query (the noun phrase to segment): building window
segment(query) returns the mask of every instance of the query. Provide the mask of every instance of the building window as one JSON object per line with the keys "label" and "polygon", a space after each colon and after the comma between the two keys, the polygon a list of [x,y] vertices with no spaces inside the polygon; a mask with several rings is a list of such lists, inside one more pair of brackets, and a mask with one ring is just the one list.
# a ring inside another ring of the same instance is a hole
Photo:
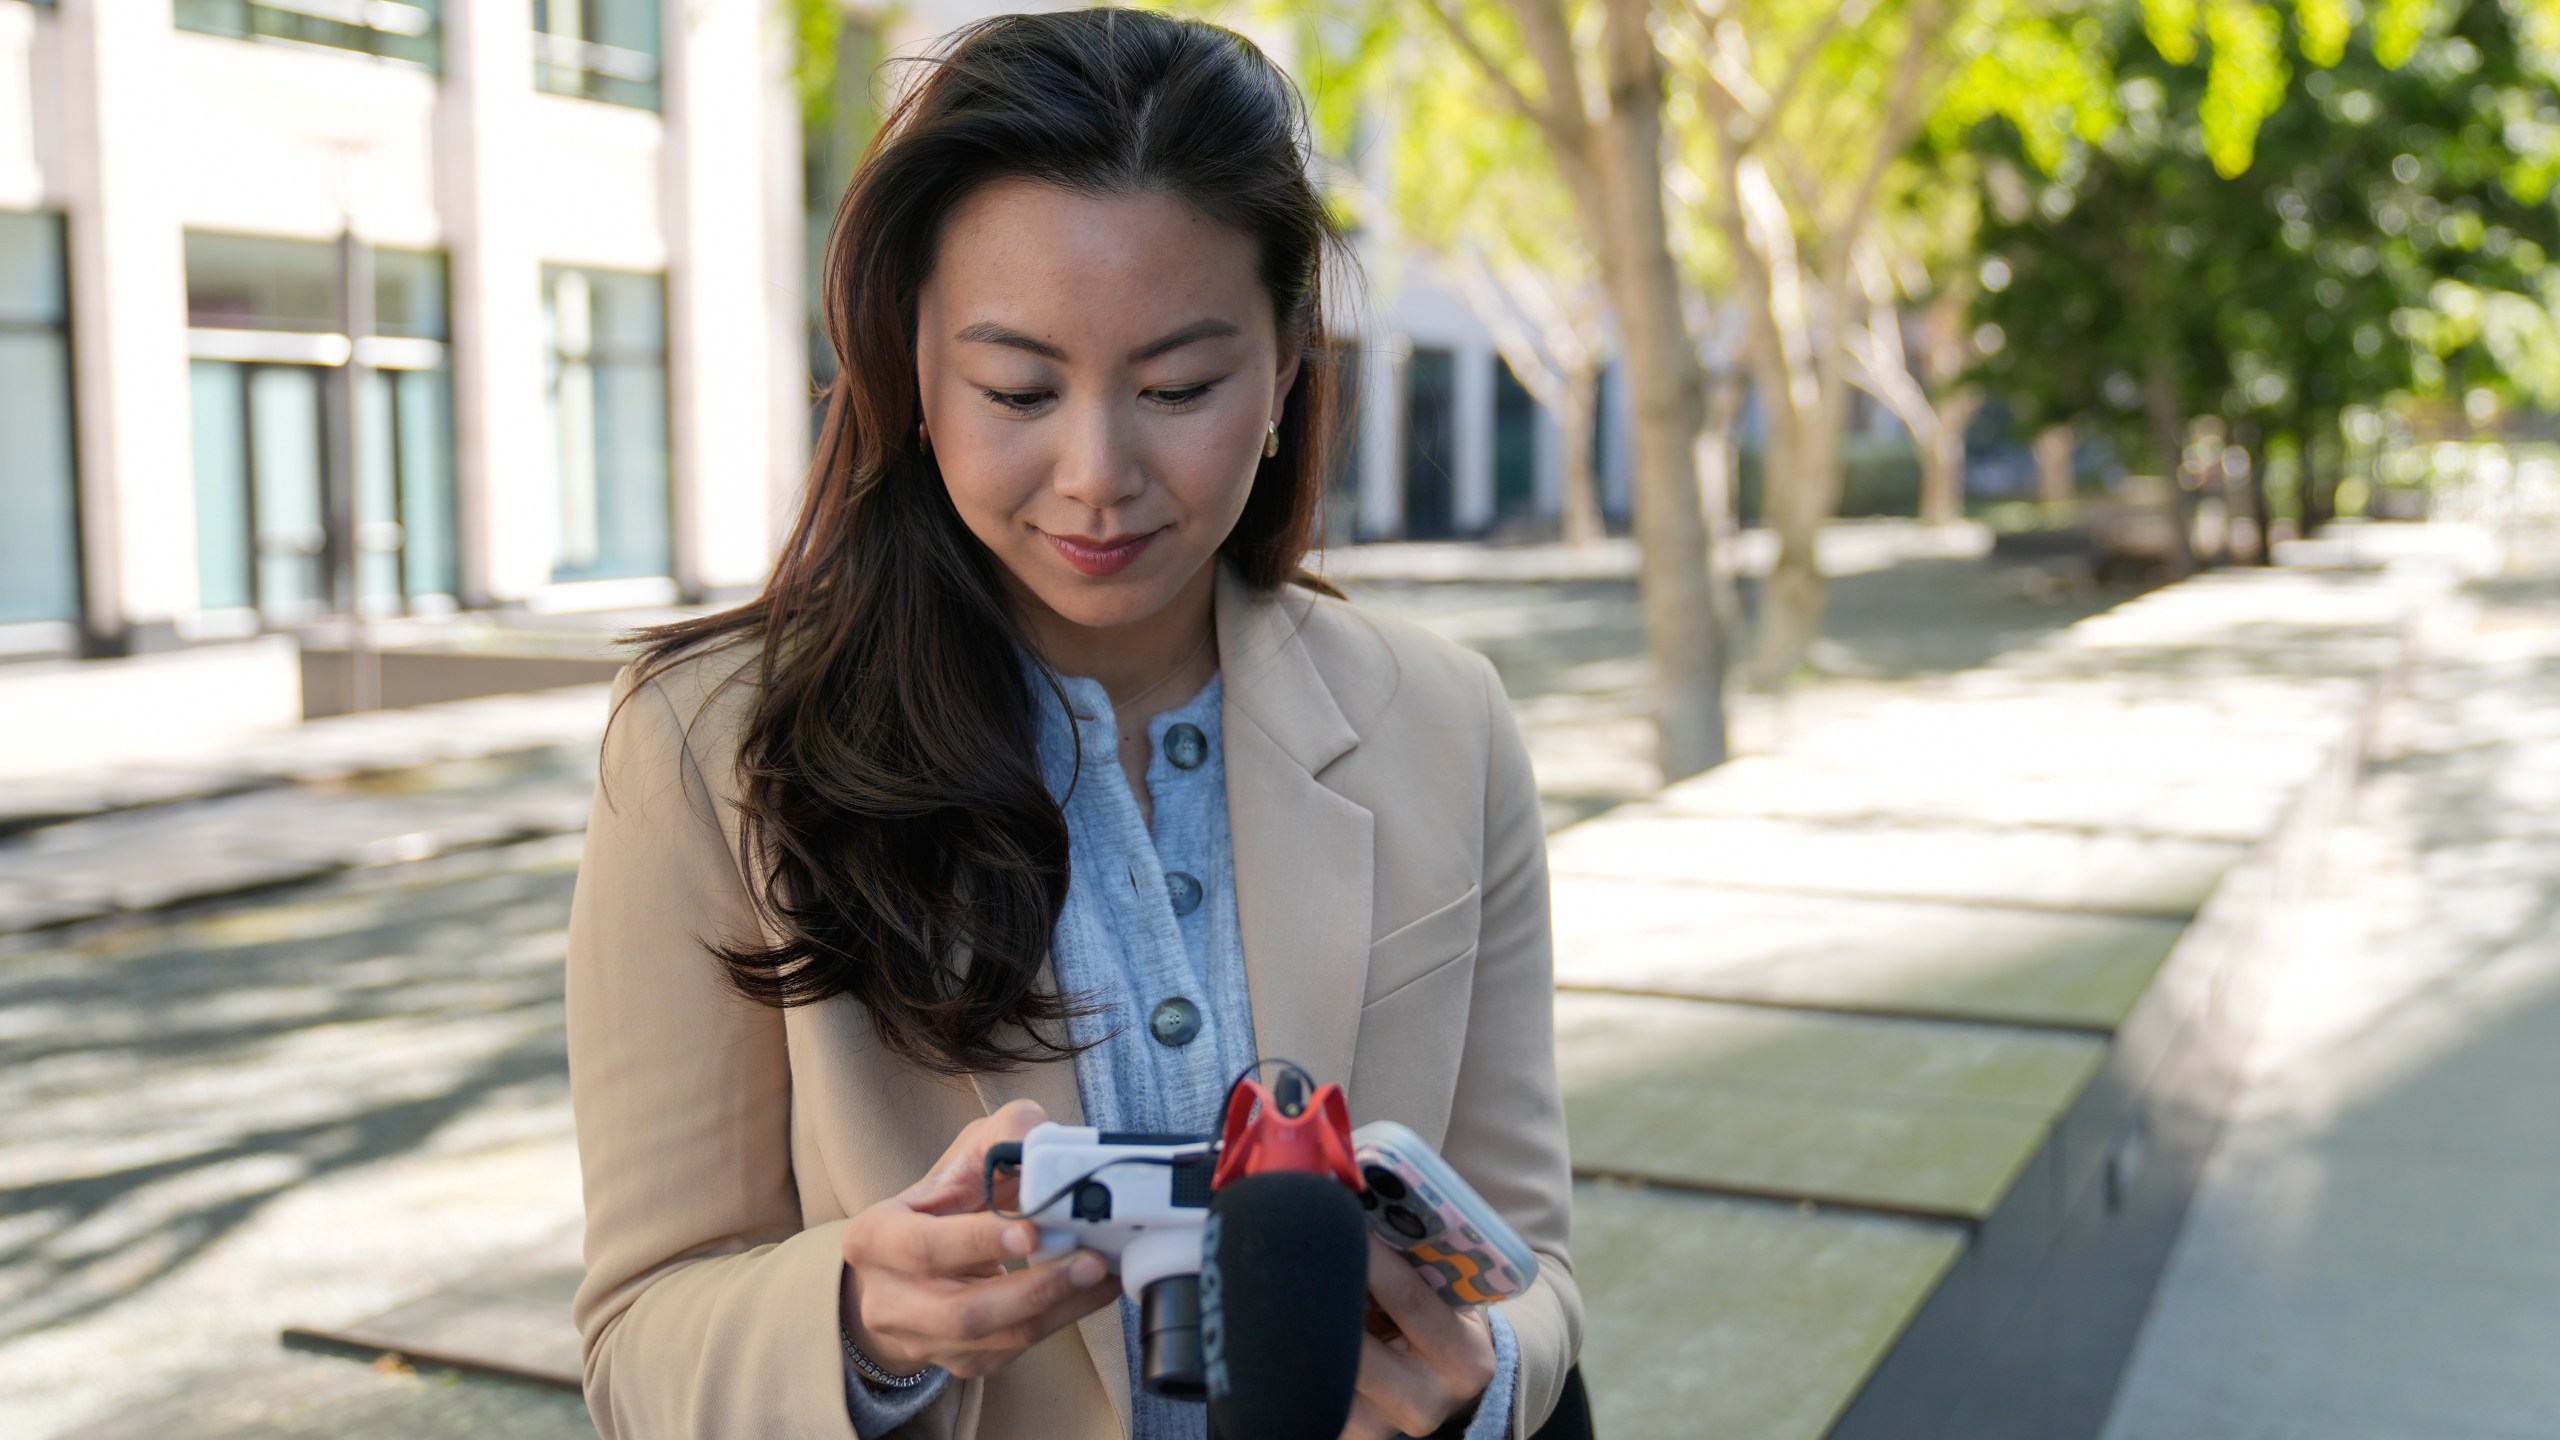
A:
{"label": "building window", "polygon": [[1328,460],[1323,515],[1323,540],[1327,545],[1351,543],[1358,535],[1360,499],[1366,456],[1364,414],[1364,357],[1357,339],[1335,339],[1328,344],[1333,364],[1333,403],[1336,433]]}
{"label": "building window", "polygon": [[0,624],[75,621],[79,607],[77,521],[63,233],[59,216],[0,212]]}
{"label": "building window", "polygon": [[536,86],[547,92],[655,110],[661,105],[660,0],[533,0]]}
{"label": "building window", "polygon": [[1495,518],[1497,523],[1531,517],[1537,509],[1536,476],[1536,443],[1538,403],[1505,360],[1497,359],[1495,409]]}
{"label": "building window", "polygon": [[224,36],[357,52],[437,70],[441,65],[441,0],[175,0],[174,21],[179,29]]}
{"label": "building window", "polygon": [[1454,430],[1455,358],[1451,349],[1416,346],[1410,357],[1406,398],[1404,536],[1410,539],[1440,539],[1454,535]]}
{"label": "building window", "polygon": [[[354,501],[343,541],[352,544],[357,602],[371,612],[449,608],[458,586],[445,264],[438,253],[373,248],[360,257],[372,270],[373,319],[365,334],[352,336],[341,300],[349,254],[331,243],[191,232],[186,238],[200,602],[207,611],[243,611],[286,624],[332,609],[329,566],[338,494]],[[351,360],[361,360],[361,382],[350,395],[342,388]],[[344,487],[330,484],[331,465],[353,463]],[[353,443],[342,450],[334,444],[340,426],[353,426]]]}
{"label": "building window", "polygon": [[544,281],[544,321],[548,354],[546,372],[556,523],[553,579],[563,582],[669,575],[671,568],[671,506],[663,280],[656,276],[546,266]]}

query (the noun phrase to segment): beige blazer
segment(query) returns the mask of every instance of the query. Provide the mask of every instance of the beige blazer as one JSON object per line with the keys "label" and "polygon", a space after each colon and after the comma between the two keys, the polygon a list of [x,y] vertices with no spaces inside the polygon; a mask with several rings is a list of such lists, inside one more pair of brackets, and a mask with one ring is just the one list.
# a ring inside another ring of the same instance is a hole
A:
{"label": "beige blazer", "polygon": [[[849,998],[777,1012],[733,997],[704,941],[757,933],[740,874],[733,757],[746,698],[738,650],[688,660],[629,695],[609,733],[571,919],[567,983],[568,1056],[584,1184],[587,1271],[572,1308],[584,1345],[586,1397],[604,1440],[850,1438],[837,1318],[842,1221],[919,1178],[964,1124],[1021,1095],[1070,1124],[1081,1115],[1071,1060],[965,1080],[931,1076],[887,1054]],[[1354,1123],[1393,1118],[1434,1143],[1541,1255],[1539,1282],[1506,1306],[1522,1350],[1513,1432],[1524,1437],[1546,1418],[1578,1349],[1582,1308],[1566,1250],[1570,1188],[1565,1128],[1554,1066],[1547,873],[1540,811],[1525,750],[1495,673],[1485,660],[1421,629],[1294,588],[1256,597],[1222,563],[1215,601],[1239,913],[1258,1047],[1346,1084]],[[1104,1307],[990,1377],[953,1384],[906,1432],[958,1440],[1100,1440],[1128,1433],[1128,1375],[1117,1307]]]}

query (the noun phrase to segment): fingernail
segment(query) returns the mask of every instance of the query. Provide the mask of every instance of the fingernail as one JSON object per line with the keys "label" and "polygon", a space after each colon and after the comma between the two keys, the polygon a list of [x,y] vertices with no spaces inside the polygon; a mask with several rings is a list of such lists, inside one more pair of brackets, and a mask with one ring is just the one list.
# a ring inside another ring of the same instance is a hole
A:
{"label": "fingernail", "polygon": [[1008,1253],[1019,1256],[1029,1253],[1034,1246],[1034,1239],[1028,1226],[1016,1225],[1007,1227],[1002,1236],[1001,1243]]}
{"label": "fingernail", "polygon": [[1068,1263],[1068,1279],[1079,1287],[1092,1285],[1100,1280],[1105,1272],[1104,1262],[1099,1257],[1088,1252],[1079,1254]]}

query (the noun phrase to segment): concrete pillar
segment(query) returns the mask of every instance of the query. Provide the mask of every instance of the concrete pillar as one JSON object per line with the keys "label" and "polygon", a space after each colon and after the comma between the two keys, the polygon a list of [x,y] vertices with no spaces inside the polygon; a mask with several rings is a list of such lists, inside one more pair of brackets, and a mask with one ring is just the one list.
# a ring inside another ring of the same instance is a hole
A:
{"label": "concrete pillar", "polygon": [[1543,403],[1533,407],[1532,446],[1534,513],[1544,519],[1559,519],[1562,509],[1562,445],[1561,430],[1553,415]]}
{"label": "concrete pillar", "polygon": [[767,385],[766,396],[767,450],[764,555],[776,554],[795,516],[809,458],[813,399],[806,325],[811,298],[802,290],[810,270],[805,258],[803,140],[797,86],[793,74],[796,38],[777,25],[765,29],[763,189]]}
{"label": "concrete pillar", "polygon": [[1631,516],[1633,509],[1632,447],[1634,419],[1631,387],[1626,383],[1623,361],[1612,359],[1604,372],[1597,423],[1605,432],[1601,445],[1603,463],[1598,477],[1605,514],[1613,516]]}
{"label": "concrete pillar", "polygon": [[157,642],[196,607],[198,596],[183,234],[173,178],[165,173],[167,115],[161,101],[175,91],[171,0],[65,0],[60,12],[60,98],[65,119],[62,162],[67,231],[86,620],[91,645],[106,649]]}
{"label": "concrete pillar", "polygon": [[1495,451],[1496,397],[1496,353],[1490,345],[1470,344],[1458,347],[1453,354],[1452,441],[1452,516],[1455,529],[1461,535],[1479,533],[1493,525],[1496,500]]}
{"label": "concrete pillar", "polygon": [[1361,373],[1362,473],[1360,477],[1359,525],[1362,539],[1394,538],[1402,533],[1405,459],[1404,413],[1412,342],[1404,334],[1373,332],[1364,338]]}
{"label": "concrete pillar", "polygon": [[[769,558],[770,332],[766,249],[758,218],[764,215],[765,22],[772,5],[670,5],[664,7],[665,228],[668,244],[669,352],[675,579],[688,597],[758,583]],[[796,289],[797,271],[773,279]]]}
{"label": "concrete pillar", "polygon": [[440,204],[447,222],[451,271],[456,472],[462,599],[466,606],[524,600],[549,584],[558,526],[544,395],[540,260],[527,219],[533,58],[528,6],[475,2],[445,7],[446,94],[440,118],[440,146],[455,162],[444,168]]}

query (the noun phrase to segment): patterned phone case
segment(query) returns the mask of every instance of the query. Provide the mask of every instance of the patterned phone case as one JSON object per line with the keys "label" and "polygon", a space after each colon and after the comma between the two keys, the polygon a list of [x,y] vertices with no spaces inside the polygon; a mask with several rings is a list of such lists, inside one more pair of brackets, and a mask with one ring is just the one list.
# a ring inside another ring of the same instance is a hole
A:
{"label": "patterned phone case", "polygon": [[1407,1257],[1451,1306],[1495,1303],[1524,1291],[1536,1279],[1537,1259],[1500,1216],[1407,1126],[1380,1120],[1354,1130],[1355,1158],[1366,1184],[1361,1200],[1373,1232]]}

